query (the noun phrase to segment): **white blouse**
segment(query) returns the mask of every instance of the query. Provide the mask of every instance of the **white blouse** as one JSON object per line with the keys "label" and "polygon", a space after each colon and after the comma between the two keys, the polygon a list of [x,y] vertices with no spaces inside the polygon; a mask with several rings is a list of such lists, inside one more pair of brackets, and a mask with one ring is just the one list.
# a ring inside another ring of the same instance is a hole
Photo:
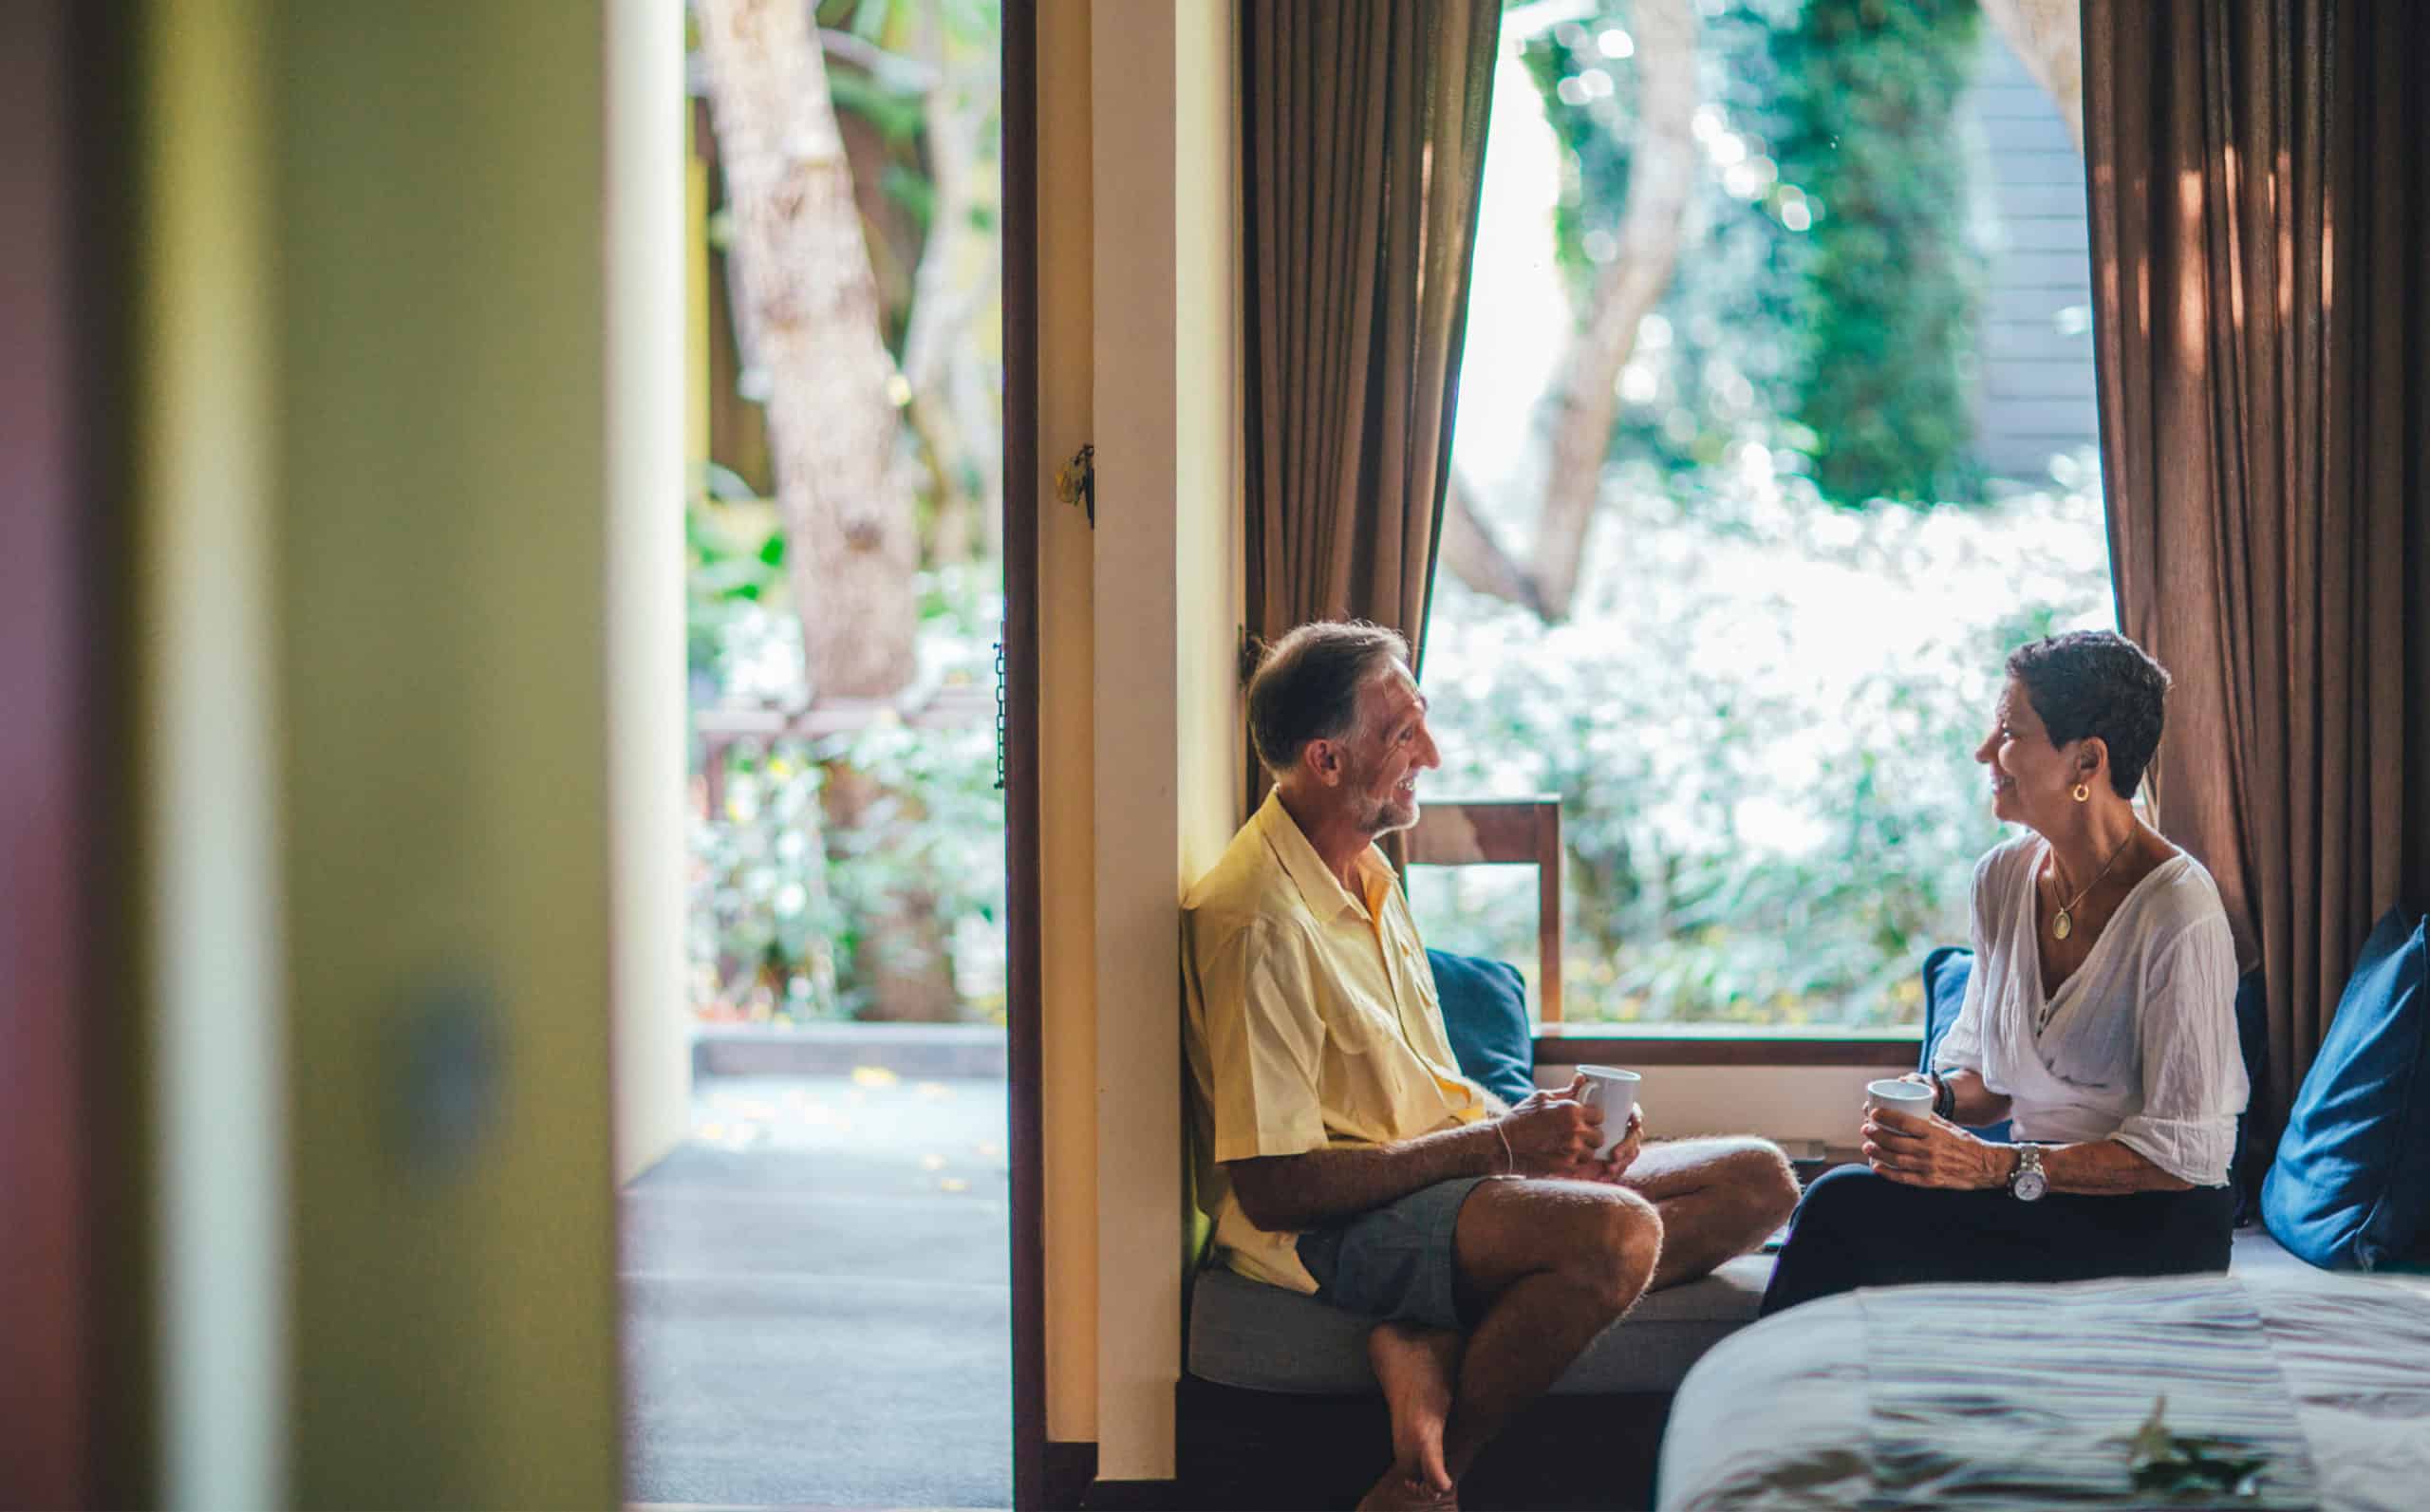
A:
{"label": "white blouse", "polygon": [[2038,953],[2035,875],[2047,844],[2031,834],[1993,849],[1978,865],[1972,886],[1972,970],[1959,1016],[1936,1051],[1937,1069],[1977,1071],[1991,1091],[2010,1097],[2013,1137],[2044,1144],[2115,1140],[2192,1185],[2220,1185],[2228,1180],[2236,1122],[2249,1095],[2234,1014],[2237,974],[2232,936],[2215,883],[2199,863],[2180,852],[2140,881],[2107,924],[2084,962],[2046,999]]}

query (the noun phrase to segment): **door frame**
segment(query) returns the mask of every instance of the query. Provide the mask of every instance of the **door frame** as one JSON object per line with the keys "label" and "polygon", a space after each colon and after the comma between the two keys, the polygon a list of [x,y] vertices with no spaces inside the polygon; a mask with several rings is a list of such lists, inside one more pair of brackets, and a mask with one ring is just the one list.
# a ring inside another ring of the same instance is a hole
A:
{"label": "door frame", "polygon": [[1047,1506],[1043,1136],[1038,636],[1037,123],[1036,0],[1005,0],[1000,30],[1000,196],[1003,383],[1003,701],[1006,802],[1010,1295],[1015,1506]]}

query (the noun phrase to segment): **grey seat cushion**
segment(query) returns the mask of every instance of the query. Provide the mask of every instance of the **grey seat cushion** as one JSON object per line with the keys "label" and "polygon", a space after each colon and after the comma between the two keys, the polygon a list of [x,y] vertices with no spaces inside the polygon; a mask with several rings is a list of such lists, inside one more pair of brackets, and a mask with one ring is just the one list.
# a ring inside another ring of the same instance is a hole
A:
{"label": "grey seat cushion", "polygon": [[[1190,1313],[1187,1367],[1193,1375],[1217,1384],[1269,1391],[1308,1394],[1373,1394],[1377,1389],[1365,1353],[1369,1321],[1288,1290],[1248,1279],[1227,1270],[1208,1269],[1197,1275]],[[1553,1388],[1560,1395],[1673,1391],[1692,1364],[1723,1337],[1753,1321],[1774,1263],[1770,1255],[1749,1255],[1731,1260],[1706,1279],[1646,1296],[1630,1314],[1598,1337]]]}
{"label": "grey seat cushion", "polygon": [[[1203,1380],[1253,1390],[1301,1394],[1368,1394],[1376,1390],[1364,1350],[1369,1322],[1299,1294],[1251,1280],[1226,1270],[1209,1269],[1196,1278],[1189,1326],[1188,1370]],[[1753,1321],[1773,1265],[1773,1256],[1741,1256],[1704,1279],[1646,1297],[1626,1317],[1600,1335],[1554,1387],[1556,1393],[1581,1394],[1672,1391],[1699,1358],[1723,1337]],[[2318,1272],[2281,1247],[2257,1224],[2234,1233],[2231,1274],[2290,1279]]]}

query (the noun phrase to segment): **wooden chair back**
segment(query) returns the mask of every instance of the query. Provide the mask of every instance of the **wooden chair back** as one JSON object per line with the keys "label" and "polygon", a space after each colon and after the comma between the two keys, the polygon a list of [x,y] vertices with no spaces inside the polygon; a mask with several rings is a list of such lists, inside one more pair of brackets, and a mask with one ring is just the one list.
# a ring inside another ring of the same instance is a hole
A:
{"label": "wooden chair back", "polygon": [[1561,900],[1562,843],[1560,800],[1547,794],[1523,799],[1426,800],[1417,825],[1402,836],[1405,865],[1445,866],[1533,864],[1539,871],[1540,1022],[1551,1024],[1561,1020],[1562,928]]}

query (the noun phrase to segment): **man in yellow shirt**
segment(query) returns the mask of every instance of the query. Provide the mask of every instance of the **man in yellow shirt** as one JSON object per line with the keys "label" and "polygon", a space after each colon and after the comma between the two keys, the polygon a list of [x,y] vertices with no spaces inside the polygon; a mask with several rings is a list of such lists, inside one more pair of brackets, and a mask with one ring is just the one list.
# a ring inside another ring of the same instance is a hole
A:
{"label": "man in yellow shirt", "polygon": [[1760,1139],[1685,1140],[1643,1148],[1639,1113],[1607,1161],[1595,1158],[1602,1114],[1577,1100],[1578,1083],[1505,1107],[1456,1069],[1429,965],[1392,868],[1373,841],[1416,823],[1418,774],[1440,764],[1400,635],[1371,624],[1301,625],[1270,646],[1249,686],[1250,732],[1275,789],[1186,900],[1187,1047],[1202,1204],[1225,1264],[1377,1320],[1369,1351],[1393,1415],[1395,1463],[1362,1506],[1447,1506],[1478,1449],[1644,1292],[1692,1279],[1760,1242],[1794,1207],[1798,1187],[1783,1153]]}

